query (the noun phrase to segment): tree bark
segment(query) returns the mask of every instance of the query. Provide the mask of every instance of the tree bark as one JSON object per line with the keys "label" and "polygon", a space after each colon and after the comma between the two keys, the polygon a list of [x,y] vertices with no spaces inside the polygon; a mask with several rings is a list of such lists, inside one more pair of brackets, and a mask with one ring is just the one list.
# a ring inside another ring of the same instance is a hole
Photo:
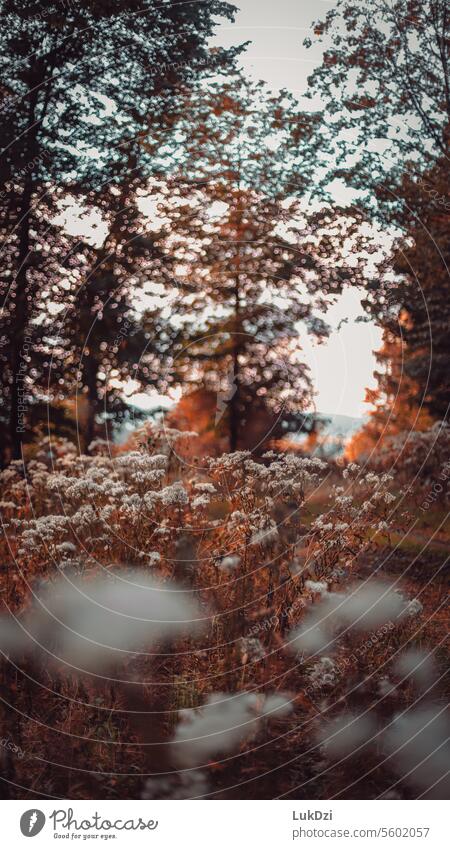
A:
{"label": "tree bark", "polygon": [[[9,425],[11,459],[21,459],[22,435],[26,429],[26,409],[19,409],[26,406],[20,402],[24,397],[26,370],[26,356],[24,348],[25,340],[30,318],[30,308],[35,294],[31,289],[27,272],[29,264],[31,247],[30,228],[31,207],[33,198],[33,178],[31,170],[27,167],[24,182],[18,222],[19,236],[16,282],[16,299],[14,327],[11,342],[11,395]],[[38,86],[35,86],[30,95],[29,124],[32,134],[29,141],[27,154],[31,163],[37,152],[36,131],[36,115]]]}

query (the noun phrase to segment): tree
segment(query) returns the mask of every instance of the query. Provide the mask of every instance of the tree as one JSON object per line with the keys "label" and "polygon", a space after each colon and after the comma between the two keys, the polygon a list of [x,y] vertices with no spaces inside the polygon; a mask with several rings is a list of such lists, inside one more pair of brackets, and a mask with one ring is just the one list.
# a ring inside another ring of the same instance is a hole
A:
{"label": "tree", "polygon": [[402,337],[401,325],[396,334],[386,328],[383,333],[383,347],[375,354],[378,366],[374,373],[377,383],[376,390],[366,390],[366,403],[370,403],[372,407],[367,421],[359,431],[352,438],[345,451],[347,458],[351,460],[373,460],[375,454],[392,436],[402,433],[414,431],[424,431],[432,425],[432,420],[424,407],[420,402],[420,387],[407,375],[408,349]]}
{"label": "tree", "polygon": [[[413,172],[419,172],[440,157],[448,154],[450,134],[450,15],[446,0],[397,0],[393,4],[383,0],[362,0],[357,4],[344,0],[340,0],[323,21],[316,23],[314,30],[317,40],[324,43],[323,63],[310,77],[310,96],[319,94],[325,101],[325,117],[320,130],[322,146],[333,154],[331,172],[335,176],[344,176],[365,194],[367,202],[378,201],[377,214],[398,209],[397,192],[406,164]],[[306,47],[312,44],[311,39],[306,39]]]}
{"label": "tree", "polygon": [[88,202],[113,175],[122,156],[124,139],[129,142],[146,127],[149,120],[156,122],[176,111],[182,89],[207,67],[211,73],[233,59],[236,51],[208,50],[207,40],[213,33],[216,14],[232,18],[233,6],[214,0],[202,3],[150,2],[143,7],[138,0],[104,1],[81,0],[61,12],[53,3],[27,0],[19,5],[7,0],[0,5],[3,21],[0,63],[2,80],[1,101],[1,131],[4,146],[0,170],[1,195],[0,226],[6,243],[0,286],[5,307],[4,336],[7,345],[2,346],[4,403],[1,419],[7,423],[10,455],[20,457],[22,438],[29,436],[30,416],[20,410],[34,400],[33,354],[40,341],[35,338],[25,354],[29,331],[39,326],[42,286],[55,293],[64,247],[52,222],[59,199],[69,192],[86,194]]}
{"label": "tree", "polygon": [[173,378],[197,393],[202,386],[208,406],[212,392],[216,400],[212,425],[220,436],[226,429],[230,451],[248,446],[250,430],[253,448],[280,433],[282,422],[302,430],[305,422],[304,410],[311,400],[311,386],[301,352],[301,335],[305,327],[319,339],[327,335],[327,326],[314,310],[324,310],[331,297],[353,280],[353,270],[335,255],[335,237],[339,224],[327,208],[305,218],[299,199],[307,193],[315,162],[314,129],[317,117],[301,115],[291,94],[269,95],[262,83],[254,84],[237,75],[226,81],[193,91],[186,101],[183,118],[175,127],[180,146],[187,152],[190,181],[180,166],[181,184],[168,185],[159,205],[159,214],[170,223],[170,250],[177,260],[178,324],[185,327],[184,344],[173,353]]}
{"label": "tree", "polygon": [[449,165],[448,158],[442,158],[431,168],[426,170],[419,181],[412,180],[408,174],[403,183],[405,206],[405,237],[398,240],[393,259],[393,268],[399,279],[399,293],[401,297],[401,308],[408,316],[404,335],[407,351],[405,366],[406,375],[420,387],[420,401],[433,419],[444,419],[448,414],[450,399],[450,347],[448,331],[450,324],[450,253],[448,236],[450,220]]}
{"label": "tree", "polygon": [[[148,231],[143,214],[139,207],[139,192],[147,182],[138,164],[139,145],[131,144],[126,170],[117,182],[109,183],[103,193],[100,204],[107,227],[106,236],[99,246],[83,244],[83,261],[74,269],[74,278],[62,310],[60,348],[55,359],[60,362],[66,396],[76,398],[76,417],[83,420],[82,439],[87,449],[95,436],[111,436],[112,425],[119,424],[130,412],[125,396],[126,387],[131,381],[135,392],[144,384],[157,386],[160,375],[160,358],[163,354],[167,335],[155,291],[157,282],[161,290],[171,278],[171,260],[158,245],[165,232]],[[138,297],[144,298],[150,286],[153,290],[153,305],[142,312],[138,309]]]}
{"label": "tree", "polygon": [[[363,303],[368,313],[385,329],[385,340],[391,340],[389,351],[392,355],[391,381],[393,385],[387,396],[402,395],[416,408],[424,408],[431,420],[442,419],[447,415],[450,396],[450,348],[448,337],[450,291],[448,229],[450,204],[448,190],[448,159],[442,158],[418,180],[408,173],[404,175],[399,195],[404,211],[402,219],[403,232],[394,242],[392,253],[380,264],[378,276],[371,283]],[[394,364],[402,354],[401,369]],[[404,389],[399,385],[403,381]]]}
{"label": "tree", "polygon": [[384,328],[384,347],[378,358],[388,366],[378,375],[380,388],[373,399],[377,404],[366,431],[371,430],[373,439],[395,427],[396,418],[424,423],[447,415],[449,399],[448,290],[448,160],[450,133],[450,17],[447,0],[397,0],[392,4],[382,0],[366,0],[357,4],[341,0],[323,22],[316,24],[315,34],[326,45],[322,66],[310,77],[311,92],[320,93],[325,101],[325,119],[319,133],[329,153],[337,153],[335,162],[328,171],[326,179],[344,175],[361,193],[359,203],[397,237],[371,281],[361,278],[360,284],[366,287],[365,306],[369,315]]}

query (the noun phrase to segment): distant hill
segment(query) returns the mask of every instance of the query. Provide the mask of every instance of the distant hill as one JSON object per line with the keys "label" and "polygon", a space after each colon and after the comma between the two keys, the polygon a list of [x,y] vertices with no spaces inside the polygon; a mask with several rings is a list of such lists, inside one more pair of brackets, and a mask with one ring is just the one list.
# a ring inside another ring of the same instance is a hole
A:
{"label": "distant hill", "polygon": [[[364,424],[366,418],[328,413],[317,413],[319,417],[327,421],[320,433],[319,441],[325,454],[330,455],[341,452],[343,446]],[[153,409],[149,408],[145,409],[136,404],[134,409],[138,415],[136,420],[132,415],[129,420],[124,422],[115,435],[115,442],[120,444],[126,441],[139,424],[139,413],[142,417],[141,422],[156,415],[156,419],[160,418],[163,408],[158,400]],[[294,436],[294,441],[301,443],[308,437],[304,434],[298,434]]]}
{"label": "distant hill", "polygon": [[366,419],[362,417],[354,417],[338,414],[320,413],[320,416],[329,421],[328,422],[322,431],[322,435],[341,437],[347,439],[359,430],[363,425]]}
{"label": "distant hill", "polygon": [[355,417],[339,414],[333,414],[319,413],[320,417],[326,420],[326,423],[320,432],[316,452],[325,456],[337,456],[343,453],[346,444],[352,437],[364,424],[366,418],[360,417]]}

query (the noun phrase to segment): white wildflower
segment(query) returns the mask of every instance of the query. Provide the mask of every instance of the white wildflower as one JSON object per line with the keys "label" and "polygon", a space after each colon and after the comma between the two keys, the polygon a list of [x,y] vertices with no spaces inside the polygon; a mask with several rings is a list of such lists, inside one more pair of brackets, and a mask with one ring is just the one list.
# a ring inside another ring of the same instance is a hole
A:
{"label": "white wildflower", "polygon": [[329,657],[325,656],[320,658],[319,662],[315,664],[309,674],[310,679],[314,686],[319,687],[331,686],[336,682],[337,674],[337,668],[334,662]]}
{"label": "white wildflower", "polygon": [[320,582],[309,580],[305,581],[305,589],[309,590],[312,593],[323,595],[328,594],[328,586],[326,582]]}
{"label": "white wildflower", "polygon": [[189,502],[188,495],[183,485],[179,480],[171,485],[163,489],[158,493],[158,497],[164,506],[169,507],[181,507],[186,506]]}
{"label": "white wildflower", "polygon": [[402,612],[402,616],[407,617],[412,617],[417,616],[421,614],[423,610],[423,606],[421,602],[416,598],[408,601],[405,607]]}
{"label": "white wildflower", "polygon": [[56,552],[61,555],[66,556],[70,556],[76,553],[77,550],[75,545],[70,542],[65,542],[56,546]]}
{"label": "white wildflower", "polygon": [[219,568],[224,571],[232,571],[240,565],[241,561],[240,556],[236,555],[230,555],[223,558],[222,559],[219,564]]}
{"label": "white wildflower", "polygon": [[278,530],[276,524],[272,521],[267,527],[257,529],[253,534],[250,541],[250,545],[259,545],[267,547],[274,543],[278,540]]}
{"label": "white wildflower", "polygon": [[247,637],[245,638],[241,638],[240,642],[241,662],[244,664],[261,660],[267,655],[262,644],[258,638],[252,637]]}
{"label": "white wildflower", "polygon": [[194,489],[199,492],[211,495],[217,494],[217,491],[213,484],[208,482],[202,482],[194,484]]}
{"label": "white wildflower", "polygon": [[195,510],[199,510],[208,508],[210,504],[210,500],[207,494],[201,494],[193,499],[191,506]]}

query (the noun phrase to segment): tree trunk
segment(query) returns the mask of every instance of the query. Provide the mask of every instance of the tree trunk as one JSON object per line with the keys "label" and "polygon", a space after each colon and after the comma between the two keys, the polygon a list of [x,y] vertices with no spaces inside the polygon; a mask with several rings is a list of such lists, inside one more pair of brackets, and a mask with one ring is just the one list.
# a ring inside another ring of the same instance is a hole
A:
{"label": "tree trunk", "polygon": [[[18,239],[18,249],[16,283],[16,298],[15,317],[11,342],[11,396],[9,416],[10,452],[11,459],[21,459],[23,435],[26,431],[26,408],[26,404],[22,403],[25,378],[27,372],[26,359],[28,349],[27,335],[31,314],[30,306],[34,304],[36,295],[36,286],[29,280],[27,272],[30,263],[31,241],[30,237],[33,196],[35,188],[31,166],[40,155],[38,134],[47,113],[51,97],[54,70],[56,66],[58,51],[56,47],[56,35],[53,47],[42,60],[33,60],[29,68],[29,91],[27,96],[29,100],[27,144],[25,148],[26,158],[22,197],[17,221]],[[38,115],[38,102],[41,91],[44,95],[40,115]]]}
{"label": "tree trunk", "polygon": [[96,417],[98,410],[98,405],[99,401],[97,387],[97,361],[89,354],[85,368],[85,372],[87,387],[87,418],[85,436],[86,446],[85,444],[86,452],[89,453],[89,447],[96,435]]}
{"label": "tree trunk", "polygon": [[229,402],[229,409],[230,453],[239,450],[240,442],[240,418],[241,414],[240,405],[239,366],[240,339],[239,335],[241,331],[240,314],[241,305],[240,298],[240,259],[242,231],[242,217],[241,198],[238,202],[237,231],[236,234],[237,256],[237,265],[236,274],[234,280],[234,322],[235,330],[233,342],[233,380],[235,389]]}
{"label": "tree trunk", "polygon": [[240,413],[239,404],[240,406],[239,377],[239,363],[238,359],[239,351],[239,347],[236,339],[233,354],[233,380],[236,388],[229,402],[229,437],[230,453],[239,450]]}
{"label": "tree trunk", "polygon": [[26,412],[24,400],[25,379],[27,370],[25,343],[30,316],[29,306],[33,302],[35,293],[31,291],[28,279],[27,271],[30,253],[30,226],[31,206],[33,194],[33,181],[31,173],[27,171],[19,215],[19,237],[18,270],[16,276],[16,300],[13,338],[11,340],[11,395],[9,424],[10,438],[10,451],[12,459],[20,459],[23,435],[26,431]]}

